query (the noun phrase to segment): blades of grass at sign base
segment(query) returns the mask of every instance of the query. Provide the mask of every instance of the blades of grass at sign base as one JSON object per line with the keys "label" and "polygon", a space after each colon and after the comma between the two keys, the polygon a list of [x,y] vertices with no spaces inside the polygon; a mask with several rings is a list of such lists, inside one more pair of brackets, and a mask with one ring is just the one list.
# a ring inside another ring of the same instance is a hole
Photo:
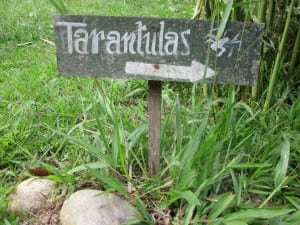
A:
{"label": "blades of grass at sign base", "polygon": [[104,124],[101,120],[103,112],[103,107],[100,107],[104,105],[103,100],[103,98],[99,92],[98,94],[99,98],[97,99],[102,103],[96,104],[98,103],[93,97],[92,100],[92,108],[94,112],[96,121],[97,127],[101,141],[104,144],[103,149],[99,150],[103,153],[104,153],[109,150],[109,141],[107,138],[104,128],[103,124]]}
{"label": "blades of grass at sign base", "polygon": [[[154,225],[155,223],[154,219],[153,218],[146,208],[146,207],[141,199],[137,197],[135,200],[135,202],[137,209],[137,215],[136,213],[137,219],[138,221],[132,221],[134,222],[137,224]],[[131,223],[129,224],[133,224],[135,223]],[[137,223],[135,222],[139,222]]]}
{"label": "blades of grass at sign base", "polygon": [[[221,170],[215,175],[211,178],[206,179],[203,181],[202,182],[195,192],[196,197],[201,195],[199,194],[203,194],[204,190],[206,190],[214,184],[220,181],[220,179],[228,173],[230,166],[231,166],[239,162],[240,161],[240,157],[237,157],[233,159],[227,164],[229,165],[225,167]],[[183,220],[183,225],[189,225],[192,219],[196,205],[194,204],[188,204],[186,208],[185,213]]]}
{"label": "blades of grass at sign base", "polygon": [[[173,121],[172,121],[175,105],[173,104],[174,105],[170,110],[168,113],[161,113],[166,115],[165,116],[163,120],[163,122],[161,126],[161,136],[160,140],[161,144],[160,143],[161,149],[161,154],[163,157],[164,152],[169,150],[170,146],[168,146],[168,143],[170,143],[170,138],[168,129]],[[165,103],[165,101],[163,97],[162,103],[168,105],[168,107],[172,105],[171,104]],[[164,104],[162,107],[163,111],[165,109]],[[167,148],[165,149],[161,146],[166,146]],[[172,139],[174,138],[172,137],[171,137]]]}
{"label": "blades of grass at sign base", "polygon": [[118,164],[119,153],[121,148],[120,131],[119,127],[119,123],[118,118],[115,118],[115,120],[113,124],[113,128],[112,145],[112,152],[113,164],[115,168]]}
{"label": "blades of grass at sign base", "polygon": [[185,149],[181,152],[182,154],[178,155],[178,161],[180,158],[181,163],[187,168],[191,167],[194,162],[194,160],[191,160],[190,156],[195,156],[196,151],[197,151],[200,144],[204,135],[205,130],[207,125],[208,119],[208,115],[205,115],[205,117],[203,121],[196,131],[194,136],[192,137],[191,138],[189,143]]}
{"label": "blades of grass at sign base", "polygon": [[53,129],[47,125],[43,125],[48,129],[51,130],[56,133],[65,138],[69,141],[74,143],[80,146],[87,151],[95,156],[101,161],[109,165],[113,165],[113,161],[108,157],[105,154],[101,153],[99,149],[93,145],[88,142],[87,140],[82,140],[84,139],[74,137],[69,135],[67,135],[59,131]]}
{"label": "blades of grass at sign base", "polygon": [[109,190],[108,192],[112,192],[116,191],[120,192],[123,196],[128,196],[128,194],[125,188],[123,183],[119,180],[121,178],[116,178],[110,171],[98,170],[97,170],[87,167],[92,176],[94,177],[106,185]]}
{"label": "blades of grass at sign base", "polygon": [[229,206],[233,200],[235,196],[231,193],[226,193],[222,195],[221,195],[217,201],[218,202],[213,202],[211,205],[211,210],[208,216],[208,218],[209,220],[218,218]]}
{"label": "blades of grass at sign base", "polygon": [[176,151],[173,152],[173,157],[179,152],[181,151],[181,148],[183,140],[183,129],[182,122],[181,107],[179,102],[179,98],[177,95],[176,99],[175,108],[175,125],[176,145]]}
{"label": "blades of grass at sign base", "polygon": [[[126,150],[123,146],[123,140],[122,136],[123,130],[123,126],[118,114],[115,109],[114,104],[107,98],[105,93],[102,88],[98,93],[97,103],[94,98],[92,99],[93,107],[95,114],[97,125],[101,140],[104,144],[105,148],[103,151],[109,154],[110,145],[103,127],[103,123],[101,120],[102,117],[107,117],[104,115],[108,115],[113,124],[112,133],[112,142],[111,140],[112,148],[112,157],[113,167],[116,168],[120,165],[123,173],[128,177],[128,171],[126,165],[126,161],[128,156]],[[99,85],[98,81],[97,83],[98,87]]]}
{"label": "blades of grass at sign base", "polygon": [[122,172],[127,178],[129,178],[128,169],[126,164],[128,164],[128,152],[129,150],[124,146],[123,141],[124,138],[122,136],[125,132],[125,130],[120,128],[121,127],[123,128],[121,121],[121,120],[117,119],[119,120],[115,121],[114,125],[112,145],[114,154],[114,160],[118,163],[114,166],[117,167],[117,165],[120,165],[121,166]]}

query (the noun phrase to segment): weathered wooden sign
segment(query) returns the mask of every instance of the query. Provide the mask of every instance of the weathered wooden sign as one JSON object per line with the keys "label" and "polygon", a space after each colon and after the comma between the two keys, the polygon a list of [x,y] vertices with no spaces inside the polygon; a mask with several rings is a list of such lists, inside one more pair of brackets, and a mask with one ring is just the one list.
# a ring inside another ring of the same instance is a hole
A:
{"label": "weathered wooden sign", "polygon": [[165,80],[178,81],[199,82],[204,79],[208,82],[229,83],[244,85],[254,85],[256,81],[256,76],[264,27],[262,24],[229,22],[223,35],[218,41],[216,38],[217,24],[209,21],[176,19],[88,16],[62,15],[54,15],[55,40],[57,49],[58,74],[116,78],[136,78],[149,80],[149,149],[148,153],[149,171],[152,176],[160,171],[160,141],[161,81]]}
{"label": "weathered wooden sign", "polygon": [[162,80],[197,82],[205,78],[207,82],[226,83],[231,83],[243,85],[255,85],[256,77],[264,26],[263,24],[233,22],[228,24],[222,38],[216,40],[217,24],[209,21],[190,20],[182,19],[148,18],[118,17],[67,15],[54,15],[55,40],[57,48],[57,58],[59,74],[116,78],[135,78],[151,80]]}

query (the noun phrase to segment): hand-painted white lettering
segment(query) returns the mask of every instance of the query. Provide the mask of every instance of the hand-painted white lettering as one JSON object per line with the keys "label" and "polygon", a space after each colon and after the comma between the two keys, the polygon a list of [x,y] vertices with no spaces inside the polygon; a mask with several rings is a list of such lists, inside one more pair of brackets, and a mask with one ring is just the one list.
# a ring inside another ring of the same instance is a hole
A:
{"label": "hand-painted white lettering", "polygon": [[137,53],[141,55],[143,55],[144,54],[141,48],[142,46],[142,35],[143,31],[146,31],[147,30],[147,26],[142,24],[141,20],[140,22],[139,20],[137,23],[136,21],[137,27]]}
{"label": "hand-painted white lettering", "polygon": [[120,54],[120,33],[117,31],[109,31],[107,37],[106,47],[106,51],[110,54],[114,54],[115,53]]}
{"label": "hand-painted white lettering", "polygon": [[74,33],[74,39],[75,39],[74,43],[74,47],[75,51],[81,54],[87,54],[88,37],[88,33],[85,29],[79,28],[81,29],[77,29]]}
{"label": "hand-painted white lettering", "polygon": [[73,40],[72,36],[73,38],[72,28],[75,27],[86,27],[87,24],[85,23],[80,23],[64,22],[57,22],[56,25],[59,26],[66,26],[67,28],[67,37],[68,49],[68,53],[71,54],[73,53]]}
{"label": "hand-painted white lettering", "polygon": [[99,52],[99,40],[103,40],[105,39],[104,35],[104,31],[101,31],[97,33],[96,29],[95,29],[91,32],[90,37],[92,37],[92,54],[98,54]]}
{"label": "hand-painted white lettering", "polygon": [[148,54],[152,54],[150,48],[150,32],[148,32],[143,36],[143,40],[144,38],[146,40],[145,49],[145,53]]}
{"label": "hand-painted white lettering", "polygon": [[[167,41],[164,47],[165,49],[166,55],[175,55],[177,54],[178,44],[178,34],[175,32],[168,32],[165,34],[165,38]],[[171,46],[171,50],[169,49]]]}
{"label": "hand-painted white lettering", "polygon": [[128,49],[129,49],[129,53],[132,54],[136,54],[136,51],[134,49],[134,45],[136,38],[136,37],[135,33],[130,33],[129,35],[127,31],[122,37],[121,40],[122,41],[124,42],[123,47],[124,45],[123,53],[126,54],[128,53]]}
{"label": "hand-painted white lettering", "polygon": [[163,50],[164,42],[163,44],[164,38],[164,29],[165,25],[164,21],[162,21],[160,22],[160,26],[159,41],[159,55],[163,56],[164,54]]}
{"label": "hand-painted white lettering", "polygon": [[[151,42],[150,44],[151,38],[151,34],[152,33],[148,32],[143,36],[144,37],[142,38],[146,40],[145,47],[145,53],[149,55],[158,55],[157,51],[156,50],[156,33],[155,31],[152,35],[152,44]],[[151,46],[149,45],[151,44]],[[151,49],[149,48],[151,47]]]}
{"label": "hand-painted white lettering", "polygon": [[187,30],[183,32],[181,32],[182,45],[183,44],[185,48],[185,51],[181,51],[181,55],[186,56],[190,54],[190,50],[189,45],[186,38],[186,35],[190,35],[190,29]]}
{"label": "hand-painted white lettering", "polygon": [[151,50],[152,55],[158,55],[156,51],[156,38],[157,36],[155,32],[154,31],[153,36]]}
{"label": "hand-painted white lettering", "polygon": [[150,29],[140,21],[136,21],[136,31],[122,33],[115,30],[107,31],[94,29],[89,31],[86,23],[61,22],[57,22],[55,26],[61,26],[66,27],[66,33],[68,54],[73,54],[74,52],[78,54],[99,54],[100,51],[104,51],[108,54],[135,54],[144,55],[175,56],[179,55],[186,56],[190,54],[190,48],[187,37],[191,33],[190,29],[179,32],[169,31],[165,33],[165,22],[161,21],[154,32],[152,28]]}

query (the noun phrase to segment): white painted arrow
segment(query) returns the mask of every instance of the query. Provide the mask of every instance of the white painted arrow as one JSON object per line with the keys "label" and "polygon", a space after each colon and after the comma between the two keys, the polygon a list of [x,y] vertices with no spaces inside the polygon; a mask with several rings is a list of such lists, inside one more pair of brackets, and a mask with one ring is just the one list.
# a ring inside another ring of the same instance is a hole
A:
{"label": "white painted arrow", "polygon": [[125,72],[128,74],[142,75],[149,76],[153,76],[162,78],[176,80],[174,79],[184,80],[192,82],[198,82],[202,79],[211,77],[215,75],[215,71],[209,67],[206,66],[194,60],[193,60],[190,66],[181,66],[162,64],[152,64],[140,62],[126,62],[125,68]]}

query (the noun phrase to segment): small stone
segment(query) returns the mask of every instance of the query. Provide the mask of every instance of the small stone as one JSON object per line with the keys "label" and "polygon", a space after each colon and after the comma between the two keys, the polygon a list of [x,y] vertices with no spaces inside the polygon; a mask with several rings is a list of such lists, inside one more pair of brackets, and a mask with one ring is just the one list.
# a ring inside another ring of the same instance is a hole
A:
{"label": "small stone", "polygon": [[29,178],[18,185],[15,190],[10,197],[10,201],[8,206],[8,210],[21,218],[23,218],[28,215],[33,214],[38,210],[46,205],[47,201],[55,196],[57,185],[55,182],[47,179],[35,178]]}
{"label": "small stone", "polygon": [[65,201],[61,210],[60,217],[62,225],[120,225],[126,220],[135,218],[134,214],[135,208],[125,200],[113,194],[104,193],[98,190],[93,190],[81,190],[76,192],[71,195],[69,199]]}

